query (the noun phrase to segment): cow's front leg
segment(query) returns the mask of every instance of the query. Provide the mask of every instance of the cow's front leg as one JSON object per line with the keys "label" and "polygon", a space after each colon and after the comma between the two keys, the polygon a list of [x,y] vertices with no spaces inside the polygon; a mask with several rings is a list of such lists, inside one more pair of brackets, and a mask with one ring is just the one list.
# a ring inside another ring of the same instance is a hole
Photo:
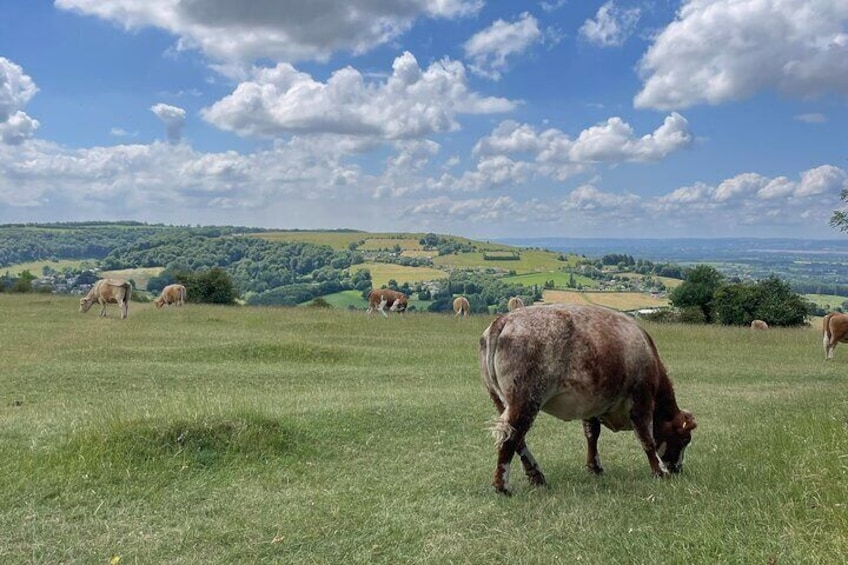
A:
{"label": "cow's front leg", "polygon": [[647,400],[645,401],[636,401],[631,411],[631,419],[635,433],[642,445],[648,459],[653,475],[657,477],[667,477],[671,475],[657,452],[655,441],[653,434],[653,400]]}
{"label": "cow's front leg", "polygon": [[106,307],[106,303],[101,303],[101,307],[100,316],[102,317],[106,317],[107,315]]}
{"label": "cow's front leg", "polygon": [[584,434],[587,440],[587,456],[586,467],[592,474],[599,475],[603,474],[603,469],[600,464],[598,449],[598,441],[601,430],[601,421],[597,418],[592,418],[587,420],[583,420],[583,426]]}

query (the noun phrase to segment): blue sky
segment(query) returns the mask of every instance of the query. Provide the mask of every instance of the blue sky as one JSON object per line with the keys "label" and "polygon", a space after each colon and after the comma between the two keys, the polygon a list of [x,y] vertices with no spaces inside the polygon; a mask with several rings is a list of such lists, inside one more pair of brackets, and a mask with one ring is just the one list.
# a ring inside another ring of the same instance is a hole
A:
{"label": "blue sky", "polygon": [[475,237],[841,237],[827,223],[848,183],[848,2],[841,0],[540,1],[430,0],[5,0],[0,6],[0,223],[126,219],[169,224],[225,224],[304,229],[352,228],[370,231],[430,231]]}

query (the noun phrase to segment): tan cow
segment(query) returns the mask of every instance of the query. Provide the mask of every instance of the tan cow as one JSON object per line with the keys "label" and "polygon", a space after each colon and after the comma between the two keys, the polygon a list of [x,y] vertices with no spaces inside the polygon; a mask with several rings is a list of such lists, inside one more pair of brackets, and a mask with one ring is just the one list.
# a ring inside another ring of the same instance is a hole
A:
{"label": "tan cow", "polygon": [[404,293],[388,289],[375,289],[370,292],[368,298],[368,308],[367,312],[369,315],[376,309],[380,311],[387,318],[388,316],[385,311],[386,306],[392,312],[404,313],[408,305],[408,298]]}
{"label": "tan cow", "polygon": [[455,313],[455,317],[460,317],[464,318],[470,315],[470,306],[469,302],[466,297],[460,296],[455,298],[453,302],[453,309]]}
{"label": "tan cow", "polygon": [[756,319],[752,321],[750,327],[755,330],[767,330],[769,327],[767,323],[765,321]]}
{"label": "tan cow", "polygon": [[128,314],[128,303],[132,294],[132,285],[124,279],[114,279],[108,278],[98,280],[86,296],[80,299],[80,312],[84,313],[88,311],[93,303],[98,302],[101,306],[100,316],[106,316],[106,304],[111,303],[118,304],[121,312],[121,319],[125,319]]}
{"label": "tan cow", "polygon": [[519,308],[523,308],[524,304],[523,300],[518,296],[514,296],[509,299],[507,305],[509,313]]}
{"label": "tan cow", "polygon": [[848,315],[837,312],[827,313],[822,322],[823,338],[823,345],[825,353],[825,360],[832,359],[836,345],[840,342],[848,342]]}
{"label": "tan cow", "polygon": [[691,413],[678,407],[672,384],[651,338],[634,320],[623,314],[599,306],[554,304],[521,308],[498,318],[485,330],[480,340],[479,357],[482,379],[499,414],[493,429],[498,453],[493,485],[497,492],[510,495],[509,476],[511,460],[518,453],[530,483],[542,487],[547,482],[524,439],[541,410],[564,421],[581,420],[588,447],[586,466],[591,473],[602,474],[597,446],[602,424],[613,431],[634,430],[655,476],[666,476],[681,471],[684,453],[696,423]]}
{"label": "tan cow", "polygon": [[159,297],[153,301],[156,308],[161,308],[165,305],[170,305],[183,306],[186,300],[187,293],[184,285],[178,284],[171,284],[164,287]]}

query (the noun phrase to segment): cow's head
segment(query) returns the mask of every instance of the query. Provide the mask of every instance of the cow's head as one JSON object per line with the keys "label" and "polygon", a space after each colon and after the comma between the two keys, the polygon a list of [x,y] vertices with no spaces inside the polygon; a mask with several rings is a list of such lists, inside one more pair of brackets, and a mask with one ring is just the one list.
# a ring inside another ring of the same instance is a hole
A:
{"label": "cow's head", "polygon": [[153,300],[153,302],[156,308],[161,308],[164,306],[165,300],[161,296]]}
{"label": "cow's head", "polygon": [[93,300],[89,300],[88,298],[84,297],[80,299],[80,312],[84,313],[88,311],[90,308],[93,302]]}
{"label": "cow's head", "polygon": [[691,441],[691,432],[698,426],[691,412],[682,409],[671,421],[664,422],[655,435],[655,440],[658,454],[670,473],[679,473],[682,468],[685,449]]}

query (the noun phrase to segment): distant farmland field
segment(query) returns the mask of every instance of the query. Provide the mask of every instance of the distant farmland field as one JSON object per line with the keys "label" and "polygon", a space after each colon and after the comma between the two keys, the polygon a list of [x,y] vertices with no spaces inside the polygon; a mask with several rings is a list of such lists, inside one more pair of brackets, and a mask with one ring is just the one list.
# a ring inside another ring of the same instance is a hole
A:
{"label": "distant farmland field", "polygon": [[411,267],[386,263],[363,263],[352,267],[353,272],[362,269],[368,269],[371,274],[373,288],[380,288],[388,283],[392,278],[400,284],[421,282],[423,281],[441,279],[449,277],[447,271],[426,267]]}
{"label": "distant farmland field", "polygon": [[594,304],[622,311],[630,311],[645,308],[668,306],[668,300],[654,297],[648,294],[635,292],[590,292],[545,290],[542,297],[546,303]]}

